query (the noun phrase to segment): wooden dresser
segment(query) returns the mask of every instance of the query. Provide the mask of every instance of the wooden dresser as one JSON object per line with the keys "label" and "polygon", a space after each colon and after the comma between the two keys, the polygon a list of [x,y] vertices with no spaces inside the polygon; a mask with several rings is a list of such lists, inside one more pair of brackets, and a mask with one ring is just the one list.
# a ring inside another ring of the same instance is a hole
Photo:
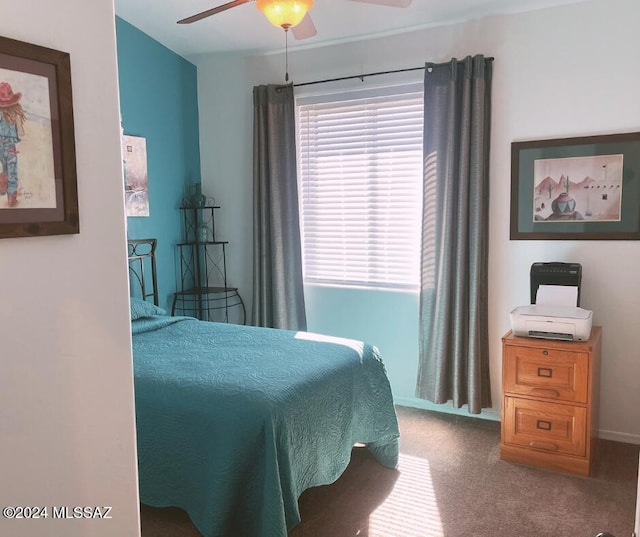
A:
{"label": "wooden dresser", "polygon": [[602,330],[600,326],[593,326],[589,340],[585,342],[570,342],[514,336],[510,331],[503,338],[501,455],[503,460],[586,476],[590,474],[594,459],[598,431],[599,383]]}

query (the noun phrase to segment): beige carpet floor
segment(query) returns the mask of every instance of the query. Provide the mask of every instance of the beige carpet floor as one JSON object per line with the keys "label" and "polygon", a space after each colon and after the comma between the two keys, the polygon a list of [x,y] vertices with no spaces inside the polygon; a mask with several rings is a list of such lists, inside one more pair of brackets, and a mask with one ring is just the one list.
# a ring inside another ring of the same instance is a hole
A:
{"label": "beige carpet floor", "polygon": [[[382,468],[363,447],[354,449],[351,463],[341,478],[333,484],[308,490],[299,499],[302,523],[290,532],[289,537],[591,537],[606,530],[618,537],[630,537],[633,531],[638,465],[639,446],[602,440],[593,475],[587,478],[552,472],[502,461],[499,457],[500,425],[496,422],[401,407],[397,407],[402,437],[400,463],[397,470]],[[141,506],[142,537],[196,537],[200,536],[183,511],[174,508],[158,509]]]}

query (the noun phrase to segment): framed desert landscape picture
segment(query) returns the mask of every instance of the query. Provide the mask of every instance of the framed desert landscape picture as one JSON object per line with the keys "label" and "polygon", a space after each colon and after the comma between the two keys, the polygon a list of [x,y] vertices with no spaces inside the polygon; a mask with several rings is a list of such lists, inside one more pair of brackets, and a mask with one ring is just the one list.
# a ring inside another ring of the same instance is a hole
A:
{"label": "framed desert landscape picture", "polygon": [[511,210],[510,239],[615,240],[635,240],[640,238],[640,132],[597,136],[516,142],[511,145]]}

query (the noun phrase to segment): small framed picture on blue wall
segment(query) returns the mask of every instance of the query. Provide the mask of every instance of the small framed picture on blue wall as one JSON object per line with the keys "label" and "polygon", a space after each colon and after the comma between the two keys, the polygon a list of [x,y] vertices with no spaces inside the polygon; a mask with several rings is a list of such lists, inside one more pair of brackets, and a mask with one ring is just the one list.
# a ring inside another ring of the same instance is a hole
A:
{"label": "small framed picture on blue wall", "polygon": [[129,217],[134,216],[149,216],[149,198],[147,164],[146,138],[142,137],[127,135],[122,135],[123,170],[125,187],[125,197],[126,215]]}

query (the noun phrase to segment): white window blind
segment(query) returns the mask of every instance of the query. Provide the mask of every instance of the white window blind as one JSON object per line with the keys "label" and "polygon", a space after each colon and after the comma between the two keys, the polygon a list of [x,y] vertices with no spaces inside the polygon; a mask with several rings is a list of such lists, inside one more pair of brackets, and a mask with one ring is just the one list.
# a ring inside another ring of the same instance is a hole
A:
{"label": "white window blind", "polygon": [[304,276],[305,282],[382,288],[397,287],[414,289],[419,287],[419,265],[422,194],[423,89],[421,83],[372,90],[299,98],[297,102],[298,121],[299,179]]}

